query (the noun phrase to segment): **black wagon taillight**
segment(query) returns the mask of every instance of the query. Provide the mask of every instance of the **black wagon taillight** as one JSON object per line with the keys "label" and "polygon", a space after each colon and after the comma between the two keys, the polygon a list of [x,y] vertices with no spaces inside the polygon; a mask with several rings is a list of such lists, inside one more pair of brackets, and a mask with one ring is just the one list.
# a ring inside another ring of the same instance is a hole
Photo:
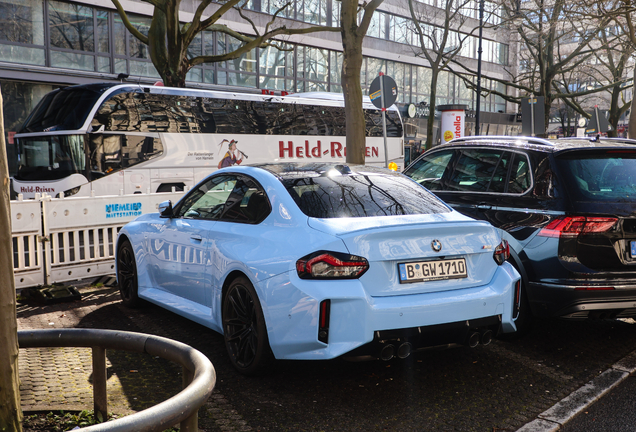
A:
{"label": "black wagon taillight", "polygon": [[361,277],[367,271],[369,267],[368,261],[362,257],[354,255],[336,252],[320,251],[308,255],[300,259],[296,263],[296,267],[298,275],[301,279],[353,279]]}
{"label": "black wagon taillight", "polygon": [[574,238],[582,234],[598,233],[610,231],[615,226],[618,219],[614,217],[598,217],[576,216],[563,216],[554,219],[547,225],[539,231],[538,236],[556,238],[562,238],[567,237]]}

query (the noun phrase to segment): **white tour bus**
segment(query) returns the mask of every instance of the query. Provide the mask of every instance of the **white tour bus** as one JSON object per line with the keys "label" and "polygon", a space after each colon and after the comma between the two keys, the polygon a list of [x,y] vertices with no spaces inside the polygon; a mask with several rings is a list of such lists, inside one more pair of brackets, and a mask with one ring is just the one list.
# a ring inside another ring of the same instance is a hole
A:
{"label": "white tour bus", "polygon": [[[71,196],[105,195],[171,191],[191,187],[219,167],[240,164],[279,162],[345,161],[345,116],[342,96],[326,93],[312,93],[277,96],[124,84],[91,84],[63,88],[47,94],[30,115],[15,138],[18,146],[18,171],[12,180],[14,192],[30,199],[37,193]],[[367,98],[364,104],[366,123],[366,164],[385,166],[385,162],[381,112]],[[400,171],[403,167],[403,127],[397,110],[394,105],[386,114],[388,161],[397,163]]]}

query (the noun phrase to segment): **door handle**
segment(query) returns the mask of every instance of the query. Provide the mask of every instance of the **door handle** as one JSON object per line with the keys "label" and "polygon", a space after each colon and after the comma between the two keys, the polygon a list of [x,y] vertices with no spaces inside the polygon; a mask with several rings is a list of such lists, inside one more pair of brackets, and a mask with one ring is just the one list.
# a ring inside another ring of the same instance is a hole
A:
{"label": "door handle", "polygon": [[198,235],[193,235],[189,238],[191,238],[191,240],[198,241],[198,242],[202,241],[202,236]]}

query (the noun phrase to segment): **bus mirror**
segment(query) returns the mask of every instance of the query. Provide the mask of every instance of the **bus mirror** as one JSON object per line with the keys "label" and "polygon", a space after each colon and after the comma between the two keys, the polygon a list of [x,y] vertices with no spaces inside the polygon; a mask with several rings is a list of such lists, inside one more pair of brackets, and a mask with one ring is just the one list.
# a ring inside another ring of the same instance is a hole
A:
{"label": "bus mirror", "polygon": [[161,202],[158,206],[158,210],[160,214],[161,217],[166,218],[172,218],[173,216],[173,210],[172,203],[169,199],[168,201]]}

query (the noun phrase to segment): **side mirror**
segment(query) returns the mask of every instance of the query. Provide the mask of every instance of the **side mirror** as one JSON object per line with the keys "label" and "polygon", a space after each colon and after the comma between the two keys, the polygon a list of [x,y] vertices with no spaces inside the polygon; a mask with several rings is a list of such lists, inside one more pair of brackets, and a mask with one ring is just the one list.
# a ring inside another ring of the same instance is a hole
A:
{"label": "side mirror", "polygon": [[172,218],[173,216],[173,211],[172,202],[169,200],[162,202],[158,205],[158,210],[160,214],[160,217],[165,218]]}

